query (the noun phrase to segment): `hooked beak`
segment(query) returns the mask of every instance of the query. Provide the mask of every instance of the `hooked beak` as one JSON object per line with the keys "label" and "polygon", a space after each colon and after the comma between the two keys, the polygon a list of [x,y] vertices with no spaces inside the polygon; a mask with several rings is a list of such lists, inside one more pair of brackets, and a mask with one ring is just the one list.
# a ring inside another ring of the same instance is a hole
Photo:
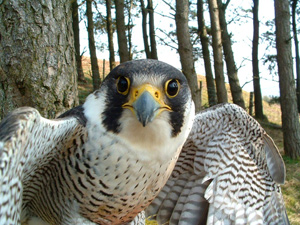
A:
{"label": "hooked beak", "polygon": [[131,110],[137,117],[138,121],[141,122],[144,127],[150,122],[152,122],[163,110],[171,111],[170,107],[164,103],[162,95],[160,91],[155,87],[149,84],[145,84],[137,88],[132,88],[130,95],[130,98],[128,102],[122,105],[123,108],[127,108]]}

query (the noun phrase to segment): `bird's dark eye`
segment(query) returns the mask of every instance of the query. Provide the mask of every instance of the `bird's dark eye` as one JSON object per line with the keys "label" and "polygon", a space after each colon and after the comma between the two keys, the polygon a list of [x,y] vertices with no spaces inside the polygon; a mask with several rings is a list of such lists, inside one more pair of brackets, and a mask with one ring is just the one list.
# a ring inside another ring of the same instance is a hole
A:
{"label": "bird's dark eye", "polygon": [[129,78],[123,76],[119,76],[121,77],[118,77],[117,82],[117,90],[120,94],[127,95],[129,90],[130,85],[130,81]]}
{"label": "bird's dark eye", "polygon": [[178,93],[180,88],[180,84],[178,80],[176,79],[170,79],[172,80],[168,80],[165,85],[165,91],[167,95],[169,98],[173,98],[177,96]]}

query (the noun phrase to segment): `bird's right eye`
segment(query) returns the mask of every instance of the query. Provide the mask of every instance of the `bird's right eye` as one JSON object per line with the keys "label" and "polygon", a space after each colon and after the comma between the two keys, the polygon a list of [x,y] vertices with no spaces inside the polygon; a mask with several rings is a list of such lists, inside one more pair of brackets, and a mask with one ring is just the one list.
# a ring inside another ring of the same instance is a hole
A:
{"label": "bird's right eye", "polygon": [[129,78],[123,76],[119,76],[121,77],[118,77],[117,82],[117,90],[120,94],[125,95],[127,95],[129,90],[130,85],[130,81]]}
{"label": "bird's right eye", "polygon": [[176,79],[170,79],[172,80],[168,80],[165,85],[165,91],[167,95],[169,98],[173,98],[176,97],[179,92],[180,86],[180,84],[178,80]]}

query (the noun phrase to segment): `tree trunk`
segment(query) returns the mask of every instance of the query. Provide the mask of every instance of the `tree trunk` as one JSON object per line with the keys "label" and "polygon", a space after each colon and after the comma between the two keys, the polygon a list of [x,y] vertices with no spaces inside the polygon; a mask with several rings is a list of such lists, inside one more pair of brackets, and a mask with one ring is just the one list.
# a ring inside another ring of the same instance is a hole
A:
{"label": "tree trunk", "polygon": [[16,1],[2,1],[0,5],[0,88],[0,118],[2,118],[9,112],[18,107],[25,106],[29,106],[34,107],[39,110],[42,115],[49,118],[53,118],[78,104],[77,89],[77,76],[74,45],[74,38],[72,28],[72,8],[70,2],[63,0],[56,0],[55,4],[61,7],[55,7],[52,1]]}
{"label": "tree trunk", "polygon": [[73,30],[74,34],[74,42],[75,50],[76,64],[78,76],[78,81],[82,81],[85,82],[84,73],[83,73],[81,57],[80,52],[80,37],[79,22],[78,9],[78,5],[77,0],[75,1],[73,1],[72,6]]}
{"label": "tree trunk", "polygon": [[142,19],[142,25],[143,37],[144,47],[147,60],[148,59],[152,58],[151,57],[151,55],[148,41],[147,26],[147,17],[148,11],[145,7],[144,0],[140,0],[141,5]]}
{"label": "tree trunk", "polygon": [[147,6],[149,14],[149,30],[150,34],[151,52],[151,58],[154,59],[158,59],[157,52],[155,36],[154,16],[154,12],[152,0],[148,0],[148,6]]}
{"label": "tree trunk", "polygon": [[188,22],[189,8],[189,0],[176,0],[176,14],[175,18],[176,22],[176,30],[178,42],[178,50],[182,67],[182,72],[187,78],[192,93],[192,97],[194,101],[196,109],[196,112],[200,111],[201,107],[201,102],[200,93],[198,87],[197,77],[194,66],[193,52],[193,48],[191,42],[189,32]]}
{"label": "tree trunk", "polygon": [[228,100],[226,88],[224,79],[223,66],[222,42],[220,26],[219,19],[219,12],[217,2],[217,0],[208,0],[210,16],[211,21],[212,43],[213,48],[214,64],[215,76],[217,92],[218,103],[228,102]]}
{"label": "tree trunk", "polygon": [[106,79],[105,78],[105,73],[106,67],[105,69],[106,62],[105,61],[107,60],[103,59],[102,62],[102,80]]}
{"label": "tree trunk", "polygon": [[111,5],[111,0],[106,0],[106,4],[107,18],[107,28],[108,40],[109,50],[110,66],[110,70],[111,70],[116,66],[115,57],[114,49],[113,34],[114,33],[112,25]]}
{"label": "tree trunk", "polygon": [[261,89],[260,85],[259,66],[258,54],[259,36],[259,23],[258,14],[259,4],[259,0],[253,0],[254,5],[253,6],[253,29],[252,58],[253,77],[254,95],[255,115],[256,118],[262,119],[264,118],[263,111],[263,107]]}
{"label": "tree trunk", "polygon": [[[143,0],[140,0],[141,5],[142,17],[143,38],[146,56],[147,58],[156,59],[158,59],[157,52],[156,42],[155,37],[154,15],[154,12],[152,0],[148,0],[148,4],[146,9]],[[149,27],[150,37],[150,41],[151,51],[150,49],[148,41],[147,26],[147,16],[149,12]]]}
{"label": "tree trunk", "polygon": [[[129,60],[132,60],[133,56],[133,52],[132,51],[133,47],[132,42],[132,29],[134,25],[133,24],[131,16],[132,16],[131,12],[133,5],[133,0],[129,0],[126,2],[126,7],[128,12],[127,14],[128,20],[126,28],[127,26],[127,32],[128,46],[129,56]],[[128,2],[129,1],[129,4]]]}
{"label": "tree trunk", "polygon": [[291,47],[290,24],[289,0],[275,0],[275,16],[276,36],[277,58],[279,79],[280,91],[280,95],[282,115],[282,123],[284,142],[284,148],[285,152],[289,157],[294,158],[300,157],[300,128],[296,97],[294,77],[293,76],[293,64]]}
{"label": "tree trunk", "polygon": [[115,0],[116,14],[116,20],[117,32],[119,49],[120,63],[125,62],[130,60],[129,53],[127,45],[126,30],[124,18],[124,0]]}
{"label": "tree trunk", "polygon": [[299,44],[297,35],[297,31],[296,14],[297,4],[298,0],[292,0],[292,21],[293,33],[295,48],[295,56],[296,68],[296,72],[297,82],[296,87],[297,101],[298,111],[300,114],[300,67],[299,48]]}
{"label": "tree trunk", "polygon": [[202,48],[202,52],[203,56],[206,75],[207,90],[208,96],[209,106],[212,106],[217,104],[216,93],[215,82],[213,76],[212,68],[211,64],[209,46],[209,40],[207,36],[207,32],[203,13],[203,0],[198,0],[197,3],[197,8],[198,28],[198,32],[200,37]]}
{"label": "tree trunk", "polygon": [[253,104],[254,106],[253,102],[254,92],[250,92],[249,103],[249,115],[252,116],[253,116]]}
{"label": "tree trunk", "polygon": [[92,0],[86,0],[86,11],[88,23],[88,28],[87,26],[88,33],[89,49],[90,53],[91,65],[92,71],[93,89],[95,90],[99,89],[100,85],[100,76],[97,58],[96,51],[94,36],[94,24],[93,19],[92,4]]}
{"label": "tree trunk", "polygon": [[218,4],[219,12],[220,26],[222,33],[221,31],[223,49],[225,58],[226,65],[228,78],[229,78],[229,83],[233,100],[233,104],[234,103],[240,106],[245,109],[245,102],[244,102],[242,89],[240,85],[237,70],[235,63],[235,62],[232,49],[232,45],[230,36],[228,32],[226,18],[225,14],[227,6],[227,4],[231,1],[227,1],[225,5],[224,3],[223,5],[222,0],[217,0]]}

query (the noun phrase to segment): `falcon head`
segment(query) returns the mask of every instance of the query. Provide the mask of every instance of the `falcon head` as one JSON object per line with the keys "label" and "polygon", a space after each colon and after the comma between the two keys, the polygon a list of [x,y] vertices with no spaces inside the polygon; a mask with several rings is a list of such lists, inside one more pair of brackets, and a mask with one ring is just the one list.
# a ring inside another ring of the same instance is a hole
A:
{"label": "falcon head", "polygon": [[139,149],[149,145],[153,148],[161,148],[173,141],[175,145],[183,144],[191,128],[194,115],[194,105],[192,101],[191,94],[186,78],[179,70],[165,63],[155,60],[137,60],[123,63],[112,70],[102,83],[101,88],[88,97],[86,103],[84,104],[85,112],[88,121],[99,121],[99,127],[121,138],[125,141],[130,142],[130,145]]}

